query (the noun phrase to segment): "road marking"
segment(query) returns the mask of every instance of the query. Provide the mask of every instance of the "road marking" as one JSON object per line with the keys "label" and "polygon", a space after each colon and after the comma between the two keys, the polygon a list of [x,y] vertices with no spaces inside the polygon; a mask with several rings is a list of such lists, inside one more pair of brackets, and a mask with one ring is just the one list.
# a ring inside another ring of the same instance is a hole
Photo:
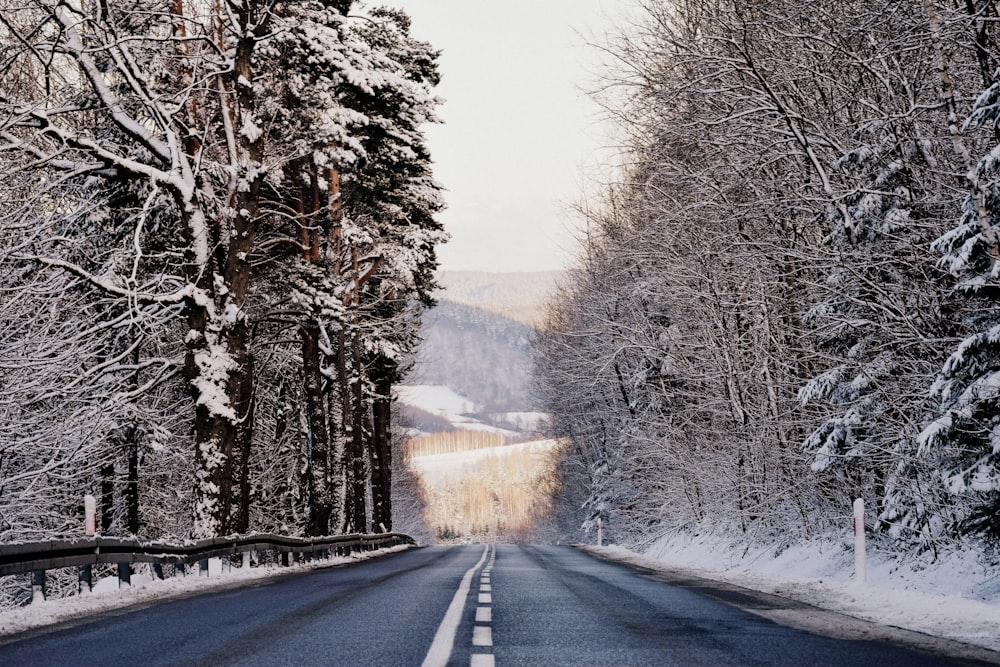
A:
{"label": "road marking", "polygon": [[472,642],[473,646],[492,646],[492,635],[490,626],[474,626]]}
{"label": "road marking", "polygon": [[[476,606],[475,622],[478,624],[473,626],[472,644],[474,651],[476,647],[493,647],[492,629],[492,606],[492,588],[490,580],[490,572],[496,558],[496,549],[494,545],[489,559],[480,576],[480,585],[478,599],[479,604],[484,606]],[[492,654],[478,653],[473,652],[471,656],[470,667],[495,667],[495,659]]]}
{"label": "road marking", "polygon": [[450,657],[466,600],[471,586],[471,580],[475,573],[486,561],[490,546],[487,545],[477,563],[465,573],[459,587],[454,596],[436,633],[431,646],[421,667],[445,667]]}

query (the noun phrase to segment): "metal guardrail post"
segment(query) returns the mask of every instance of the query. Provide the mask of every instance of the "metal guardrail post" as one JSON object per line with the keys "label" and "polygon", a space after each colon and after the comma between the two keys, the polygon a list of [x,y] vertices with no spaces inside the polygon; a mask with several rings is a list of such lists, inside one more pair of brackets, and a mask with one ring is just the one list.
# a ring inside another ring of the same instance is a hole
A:
{"label": "metal guardrail post", "polygon": [[82,595],[91,593],[93,588],[92,583],[92,565],[88,564],[78,567],[78,593]]}
{"label": "metal guardrail post", "polygon": [[46,574],[45,570],[35,570],[32,574],[32,604],[44,602],[46,598]]}
{"label": "metal guardrail post", "polygon": [[130,563],[124,562],[119,562],[117,568],[118,572],[119,588],[131,587],[131,567]]}

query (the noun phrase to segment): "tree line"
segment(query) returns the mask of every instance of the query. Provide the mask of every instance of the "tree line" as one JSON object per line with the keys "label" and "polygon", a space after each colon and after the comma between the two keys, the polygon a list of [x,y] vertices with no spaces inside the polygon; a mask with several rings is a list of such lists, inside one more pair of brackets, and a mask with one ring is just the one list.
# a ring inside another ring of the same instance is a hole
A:
{"label": "tree line", "polygon": [[30,0],[0,3],[0,505],[0,540],[39,539],[80,532],[83,494],[99,496],[102,530],[151,537],[205,537],[254,530],[313,535],[389,530],[392,525],[392,390],[417,339],[418,315],[434,288],[435,246],[446,238],[434,215],[443,207],[421,128],[435,119],[438,52],[411,36],[409,19],[401,10],[352,7],[352,0],[132,0],[128,2]]}
{"label": "tree line", "polygon": [[1000,79],[996,4],[977,0],[850,0],[846,2],[689,0],[668,3],[639,1],[640,17],[606,49],[615,58],[597,96],[621,133],[621,165],[599,195],[578,208],[585,225],[583,251],[549,311],[547,324],[535,342],[536,380],[555,435],[571,442],[562,464],[567,489],[585,506],[584,523],[602,516],[606,526],[628,540],[709,523],[757,536],[811,536],[843,523],[854,497],[864,498],[877,517],[873,530],[893,548],[931,548],[972,535],[1000,539],[1000,245]]}

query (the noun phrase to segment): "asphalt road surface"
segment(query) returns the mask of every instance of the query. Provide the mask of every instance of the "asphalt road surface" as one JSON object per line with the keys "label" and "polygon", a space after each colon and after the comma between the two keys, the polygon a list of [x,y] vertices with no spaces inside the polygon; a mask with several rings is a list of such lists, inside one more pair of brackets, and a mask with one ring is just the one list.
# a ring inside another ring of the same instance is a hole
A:
{"label": "asphalt road surface", "polygon": [[903,667],[1000,664],[1000,654],[866,623],[790,601],[733,587],[609,563],[569,547],[499,545],[419,548],[355,564],[266,580],[242,589],[205,593],[124,612],[119,611],[0,644],[0,665],[180,665],[469,666],[518,665],[535,666],[750,665]]}

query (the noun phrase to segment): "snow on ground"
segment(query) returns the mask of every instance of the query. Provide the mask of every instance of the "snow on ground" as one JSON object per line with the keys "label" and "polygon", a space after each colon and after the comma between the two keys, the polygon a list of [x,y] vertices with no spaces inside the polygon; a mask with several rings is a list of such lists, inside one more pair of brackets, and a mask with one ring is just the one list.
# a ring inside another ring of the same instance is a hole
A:
{"label": "snow on ground", "polygon": [[854,558],[850,535],[843,541],[815,540],[790,546],[777,553],[775,548],[750,547],[719,536],[696,536],[675,534],[661,538],[641,554],[618,547],[587,547],[611,558],[631,562],[653,569],[678,571],[693,576],[721,581],[781,596],[884,625],[894,626],[1000,651],[1000,567],[984,565],[982,554],[971,550],[940,554],[938,559],[910,557],[900,560],[868,550],[868,584],[855,583],[853,578]]}
{"label": "snow on ground", "polygon": [[537,412],[508,412],[497,415],[499,423],[509,426],[520,432],[538,432],[543,422],[549,416],[545,413]]}
{"label": "snow on ground", "polygon": [[516,436],[516,432],[487,424],[467,415],[479,412],[481,408],[472,401],[458,394],[448,387],[440,385],[397,385],[395,388],[397,400],[401,403],[415,407],[445,419],[458,429],[496,433],[509,437]]}
{"label": "snow on ground", "polygon": [[538,459],[547,458],[558,443],[556,440],[538,440],[529,442],[457,452],[411,457],[409,461],[410,467],[417,472],[427,485],[439,487],[448,486],[448,480],[457,477],[467,477],[474,476],[482,471],[484,461],[492,457],[501,457],[523,455]]}
{"label": "snow on ground", "polygon": [[189,575],[156,580],[144,574],[132,574],[133,586],[119,590],[117,577],[108,577],[96,582],[91,594],[52,599],[11,610],[0,611],[0,636],[16,634],[48,625],[70,621],[81,621],[97,614],[135,606],[145,606],[172,598],[240,587],[251,581],[354,563],[387,554],[408,549],[409,544],[390,548],[298,564],[288,567],[274,566],[222,569],[219,559],[210,559],[210,576],[199,576],[195,567]]}
{"label": "snow on ground", "polygon": [[435,414],[440,414],[460,416],[464,414],[474,413],[478,411],[478,406],[472,401],[458,394],[448,387],[439,385],[397,385],[395,389],[400,402],[411,405]]}

